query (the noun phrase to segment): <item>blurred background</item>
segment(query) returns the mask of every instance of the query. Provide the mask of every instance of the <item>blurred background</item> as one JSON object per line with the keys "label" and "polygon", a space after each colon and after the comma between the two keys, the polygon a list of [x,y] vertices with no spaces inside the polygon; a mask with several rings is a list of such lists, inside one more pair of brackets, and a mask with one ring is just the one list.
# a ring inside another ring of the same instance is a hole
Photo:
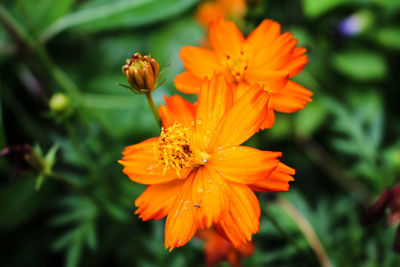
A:
{"label": "blurred background", "polygon": [[[184,71],[177,52],[185,45],[199,45],[204,42],[207,31],[197,13],[204,2],[195,0],[2,0],[0,6],[0,145],[2,156],[0,160],[0,266],[205,266],[204,241],[196,237],[185,246],[170,253],[163,247],[164,220],[143,222],[134,214],[134,200],[144,191],[144,186],[131,182],[117,162],[125,146],[159,135],[159,130],[144,96],[135,95],[116,83],[126,83],[120,68],[134,52],[153,55],[165,69],[164,77],[168,80],[154,93],[156,105],[163,104],[162,95],[178,94],[173,85],[174,76]],[[292,1],[253,0],[245,2],[245,11],[229,11],[227,15],[247,34],[266,18],[278,21],[284,31],[290,31],[308,51],[310,63],[294,80],[314,92],[313,102],[295,114],[278,114],[275,126],[254,136],[247,144],[265,150],[283,151],[282,161],[297,170],[289,193],[258,195],[263,210],[260,232],[254,236],[255,251],[251,256],[242,258],[242,266],[366,266],[400,266],[400,257],[393,249],[394,244],[400,247],[400,231],[396,234],[400,211],[400,193],[389,195],[374,212],[366,212],[386,188],[393,188],[400,179],[400,114],[399,110],[400,32],[400,0],[304,0]],[[224,261],[217,266],[230,266]],[[193,102],[194,96],[184,96]]]}

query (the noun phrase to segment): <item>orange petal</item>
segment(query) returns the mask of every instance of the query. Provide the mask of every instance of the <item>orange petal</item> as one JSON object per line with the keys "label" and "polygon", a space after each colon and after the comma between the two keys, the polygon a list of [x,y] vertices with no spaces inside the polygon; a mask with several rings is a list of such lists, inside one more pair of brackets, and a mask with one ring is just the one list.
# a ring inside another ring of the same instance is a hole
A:
{"label": "orange petal", "polygon": [[292,81],[288,81],[287,85],[281,90],[271,93],[271,104],[274,110],[281,112],[290,113],[297,111],[305,107],[308,102],[312,101],[311,96],[314,94],[300,85]]}
{"label": "orange petal", "polygon": [[176,247],[180,247],[186,244],[195,234],[198,227],[194,219],[194,205],[192,200],[193,184],[194,178],[196,173],[194,170],[189,177],[185,181],[171,208],[170,213],[168,214],[165,226],[165,248],[169,248],[169,252]]}
{"label": "orange petal", "polygon": [[274,21],[268,20],[264,20],[249,36],[246,40],[246,46],[248,47],[248,51],[252,52],[251,56],[252,60],[251,69],[276,70],[288,71],[291,78],[300,72],[308,61],[306,54],[305,56],[306,49],[301,47],[295,48],[297,44],[297,40],[293,38],[292,34],[288,33],[280,34],[280,25]]}
{"label": "orange petal", "polygon": [[231,147],[220,150],[213,153],[208,161],[208,166],[217,172],[224,178],[233,182],[245,184],[251,184],[264,179],[267,176],[276,168],[279,162],[277,158],[281,156],[281,152],[262,151],[254,148],[243,146]]}
{"label": "orange petal", "polygon": [[289,71],[290,77],[292,77],[298,74],[305,66],[308,62],[308,58],[306,54],[305,56],[306,49],[302,47],[297,47],[293,52],[290,61],[282,68]]}
{"label": "orange petal", "polygon": [[[293,34],[287,33],[276,35],[276,32],[273,32],[274,37],[270,38],[273,35],[264,34],[269,38],[263,40],[263,36],[256,36],[258,41],[257,46],[255,46],[246,41],[246,46],[250,48],[249,52],[254,51],[252,55],[251,68],[257,69],[261,68],[273,70],[286,70],[283,66],[287,65],[290,60],[294,50],[297,44],[297,40],[293,38]],[[255,33],[261,34],[261,30]],[[277,27],[273,27],[274,31]]]}
{"label": "orange petal", "polygon": [[158,138],[151,138],[138,144],[126,147],[124,151],[122,160],[117,161],[124,166],[123,172],[133,181],[138,183],[145,184],[154,184],[165,183],[173,180],[178,179],[177,175],[175,171],[171,169],[169,170],[163,176],[163,166],[164,165],[160,164],[158,156],[155,152],[154,148],[158,143]]}
{"label": "orange petal", "polygon": [[219,175],[207,167],[203,167],[198,170],[194,180],[193,191],[193,201],[195,208],[195,220],[200,228],[207,228],[211,227],[212,223],[220,220],[221,216],[225,215],[229,207],[230,194],[230,190],[224,179]]}
{"label": "orange petal", "polygon": [[248,186],[241,185],[233,183],[229,183],[231,190],[231,199],[230,212],[219,221],[215,226],[217,231],[226,238],[237,248],[252,240],[252,234],[257,233],[259,230],[260,206],[256,196],[249,188]]}
{"label": "orange petal", "polygon": [[175,87],[180,91],[186,94],[194,94],[199,92],[200,90],[201,85],[202,81],[201,79],[195,76],[191,73],[191,72],[187,71],[176,76],[174,83],[175,83]]}
{"label": "orange petal", "polygon": [[215,131],[218,124],[222,117],[233,104],[233,93],[224,76],[222,74],[218,75],[213,75],[212,80],[204,79],[198,99],[199,104],[196,115],[196,136],[203,147],[207,148],[212,136],[219,133]]}
{"label": "orange petal", "polygon": [[189,102],[180,96],[176,95],[170,97],[163,96],[166,102],[166,106],[161,105],[159,108],[159,111],[164,128],[168,128],[176,123],[179,123],[188,128],[192,128],[194,119],[195,109],[194,105]]}
{"label": "orange petal", "polygon": [[294,180],[292,176],[290,176],[295,174],[295,170],[292,168],[282,163],[279,163],[277,168],[267,177],[263,180],[250,185],[250,187],[253,191],[260,192],[285,192],[289,190],[289,182]]}
{"label": "orange petal", "polygon": [[273,92],[281,89],[285,87],[288,81],[289,77],[289,73],[286,71],[277,71],[258,68],[260,69],[254,69],[250,70],[250,69],[246,72],[245,77],[246,81],[251,84],[258,83],[264,85],[264,89],[269,92]]}
{"label": "orange petal", "polygon": [[241,82],[236,85],[234,85],[233,83],[232,88],[234,92],[234,103],[235,103],[252,87],[246,82]]}
{"label": "orange petal", "polygon": [[171,182],[160,184],[153,185],[149,185],[143,193],[135,200],[135,206],[139,208],[135,212],[135,214],[139,214],[139,218],[145,221],[152,219],[157,220],[167,216],[170,211],[172,205],[182,186],[184,182],[183,178]]}
{"label": "orange petal", "polygon": [[245,257],[249,256],[254,253],[255,247],[254,243],[250,242],[242,246],[243,247],[238,248],[239,253],[240,251],[241,256],[245,256]]}
{"label": "orange petal", "polygon": [[234,106],[224,115],[216,129],[217,135],[214,135],[210,145],[214,150],[224,147],[236,146],[241,144],[251,137],[259,129],[261,124],[264,120],[267,113],[269,97],[268,93],[264,91],[262,87],[258,86],[253,86]]}
{"label": "orange petal", "polygon": [[[231,252],[235,250],[231,243],[229,242],[214,230],[200,230],[197,234],[198,237],[205,240],[204,250],[206,258],[206,266],[209,267],[214,266],[220,262],[226,259]],[[235,266],[240,266],[238,265],[232,265]]]}
{"label": "orange petal", "polygon": [[261,130],[272,128],[275,122],[275,113],[273,109],[272,108],[268,108],[267,116],[266,117],[264,121],[260,127]]}
{"label": "orange petal", "polygon": [[222,58],[226,56],[226,54],[239,54],[243,47],[244,43],[244,39],[243,35],[233,22],[220,18],[210,23],[209,36],[210,42],[215,51],[219,58]]}
{"label": "orange petal", "polygon": [[[258,59],[259,67],[263,66],[267,69],[274,69],[287,70],[286,67],[290,60],[298,41],[293,38],[293,34],[288,33],[284,33],[278,38],[274,44],[270,46],[268,51],[269,55],[269,58],[261,58],[259,55]],[[257,66],[256,62],[253,66]]]}
{"label": "orange petal", "polygon": [[257,28],[250,33],[246,40],[246,46],[250,47],[253,52],[253,57],[257,57],[257,53],[262,52],[266,52],[265,49],[279,37],[281,32],[281,28],[280,24],[271,20],[264,20]]}
{"label": "orange petal", "polygon": [[193,75],[199,77],[197,78],[211,77],[214,72],[220,70],[221,68],[220,62],[217,59],[215,54],[212,50],[201,48],[194,47],[190,46],[187,46],[182,48],[180,52],[180,56],[183,62],[185,69],[193,74]]}

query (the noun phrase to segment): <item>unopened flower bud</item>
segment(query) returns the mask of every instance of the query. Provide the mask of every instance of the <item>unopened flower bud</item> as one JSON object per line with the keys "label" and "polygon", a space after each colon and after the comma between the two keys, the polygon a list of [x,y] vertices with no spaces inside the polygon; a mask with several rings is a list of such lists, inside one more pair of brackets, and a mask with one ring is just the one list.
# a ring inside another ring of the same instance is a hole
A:
{"label": "unopened flower bud", "polygon": [[159,71],[159,65],[157,61],[153,58],[149,56],[143,56],[139,53],[133,54],[131,59],[127,59],[125,64],[122,68],[122,73],[126,76],[127,80],[132,87],[140,92],[144,92],[153,91],[155,88],[155,84],[156,84]]}
{"label": "unopened flower bud", "polygon": [[70,105],[69,97],[62,93],[56,93],[50,98],[49,102],[49,106],[50,110],[56,113],[62,113],[68,109]]}

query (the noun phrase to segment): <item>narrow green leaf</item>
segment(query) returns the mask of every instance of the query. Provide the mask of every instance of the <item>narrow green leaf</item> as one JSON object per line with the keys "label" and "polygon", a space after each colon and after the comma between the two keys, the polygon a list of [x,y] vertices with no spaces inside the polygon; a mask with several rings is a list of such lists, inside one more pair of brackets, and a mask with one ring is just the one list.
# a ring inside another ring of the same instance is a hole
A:
{"label": "narrow green leaf", "polygon": [[195,4],[198,0],[137,0],[135,1],[127,0],[121,1],[113,1],[104,3],[86,8],[79,9],[74,13],[65,16],[59,19],[42,32],[40,40],[46,41],[62,31],[74,27],[89,31],[98,31],[109,30],[117,28],[132,28],[152,23],[177,15]]}
{"label": "narrow green leaf", "polygon": [[94,224],[90,223],[87,224],[86,240],[87,246],[92,250],[96,249],[97,245],[97,241],[96,232],[94,226]]}
{"label": "narrow green leaf", "polygon": [[330,10],[335,8],[347,2],[349,2],[345,0],[303,0],[302,2],[304,11],[307,17],[314,18],[319,16]]}
{"label": "narrow green leaf", "polygon": [[346,76],[355,80],[364,81],[379,80],[384,78],[387,73],[387,69],[385,60],[383,56],[374,52],[366,51],[352,50],[336,54],[333,58],[333,67],[339,72]]}
{"label": "narrow green leaf", "polygon": [[298,112],[295,123],[296,133],[301,136],[310,136],[324,123],[326,118],[328,114],[327,110],[319,101],[315,99],[315,100],[307,105],[306,108]]}
{"label": "narrow green leaf", "polygon": [[39,191],[43,183],[45,176],[42,174],[40,175],[36,178],[35,188],[38,192]]}
{"label": "narrow green leaf", "polygon": [[47,170],[50,171],[55,162],[55,160],[56,154],[59,148],[59,144],[54,144],[49,150],[46,154],[45,158],[45,162]]}
{"label": "narrow green leaf", "polygon": [[66,266],[69,267],[77,267],[79,263],[81,257],[82,249],[82,243],[79,237],[68,250],[67,255],[66,262]]}
{"label": "narrow green leaf", "polygon": [[377,34],[375,33],[374,32],[373,37],[377,37],[377,42],[386,47],[391,49],[400,50],[400,27],[398,26],[396,27],[387,27],[380,30],[379,30]]}
{"label": "narrow green leaf", "polygon": [[40,31],[44,29],[60,17],[68,13],[71,9],[75,2],[75,0],[29,0],[18,0],[18,9],[22,15],[26,17],[26,21],[29,23],[29,27],[33,28],[35,32]]}
{"label": "narrow green leaf", "polygon": [[76,231],[74,230],[70,231],[69,231],[61,235],[52,245],[52,249],[55,249],[53,250],[58,251],[64,249],[75,239]]}

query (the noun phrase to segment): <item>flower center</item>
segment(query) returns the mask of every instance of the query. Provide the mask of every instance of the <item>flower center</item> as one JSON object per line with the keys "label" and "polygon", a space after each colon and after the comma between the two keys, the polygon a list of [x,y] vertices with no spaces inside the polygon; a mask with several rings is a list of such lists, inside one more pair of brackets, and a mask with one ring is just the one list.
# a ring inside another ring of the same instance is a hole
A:
{"label": "flower center", "polygon": [[206,164],[209,157],[207,153],[197,149],[193,149],[190,145],[191,134],[188,128],[184,127],[180,124],[173,124],[175,125],[165,129],[162,127],[158,145],[156,149],[160,160],[164,165],[163,175],[171,168],[175,170],[179,178],[181,178],[181,170],[188,167],[199,167]]}
{"label": "flower center", "polygon": [[239,53],[241,54],[233,55],[226,54],[224,59],[223,59],[222,63],[227,69],[228,75],[231,79],[233,81],[239,82],[243,80],[243,77],[245,72],[248,68],[249,61],[248,60],[245,56],[244,52],[242,51]]}

